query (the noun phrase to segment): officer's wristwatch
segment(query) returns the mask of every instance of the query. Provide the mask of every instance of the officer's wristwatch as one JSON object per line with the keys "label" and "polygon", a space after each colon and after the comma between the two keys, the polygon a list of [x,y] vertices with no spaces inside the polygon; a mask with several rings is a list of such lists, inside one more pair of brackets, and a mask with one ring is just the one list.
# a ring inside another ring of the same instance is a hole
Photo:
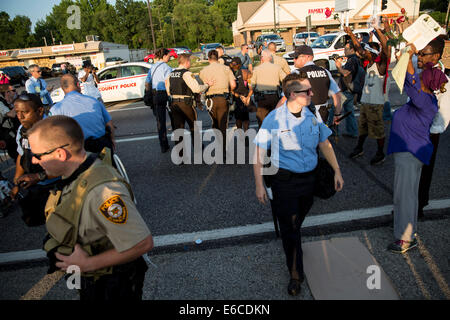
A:
{"label": "officer's wristwatch", "polygon": [[47,173],[46,175],[45,171],[40,172],[38,173],[39,181],[43,181],[47,179]]}

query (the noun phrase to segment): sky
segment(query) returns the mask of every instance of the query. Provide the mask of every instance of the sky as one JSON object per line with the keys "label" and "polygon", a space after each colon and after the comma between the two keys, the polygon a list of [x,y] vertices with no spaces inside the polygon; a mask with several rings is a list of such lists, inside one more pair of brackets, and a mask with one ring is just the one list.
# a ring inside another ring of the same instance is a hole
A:
{"label": "sky", "polygon": [[[11,20],[17,15],[24,15],[29,17],[33,23],[32,28],[33,31],[36,23],[40,19],[44,19],[51,11],[52,7],[60,2],[60,0],[0,0],[0,11],[4,11],[8,13]],[[111,4],[115,5],[115,0],[106,0]]]}

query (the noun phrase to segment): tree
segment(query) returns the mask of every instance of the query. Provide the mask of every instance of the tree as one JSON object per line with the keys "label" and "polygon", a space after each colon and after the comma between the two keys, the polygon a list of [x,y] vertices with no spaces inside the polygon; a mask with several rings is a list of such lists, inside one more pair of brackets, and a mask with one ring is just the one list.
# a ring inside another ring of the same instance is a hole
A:
{"label": "tree", "polygon": [[23,48],[31,46],[34,42],[33,34],[31,32],[31,21],[28,17],[21,15],[17,15],[11,21],[9,15],[5,12],[1,11],[0,14],[0,49],[10,49]]}

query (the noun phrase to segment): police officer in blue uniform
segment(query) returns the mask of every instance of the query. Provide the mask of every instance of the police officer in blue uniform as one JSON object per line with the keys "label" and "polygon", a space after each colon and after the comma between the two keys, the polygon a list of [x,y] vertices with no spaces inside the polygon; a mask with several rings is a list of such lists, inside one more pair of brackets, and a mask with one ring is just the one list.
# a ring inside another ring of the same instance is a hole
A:
{"label": "police officer in blue uniform", "polygon": [[312,113],[308,107],[311,103],[311,99],[313,95],[310,82],[304,72],[296,74],[290,74],[283,81],[283,91],[287,101],[280,107],[274,110],[265,118],[259,131],[254,141],[256,145],[254,168],[256,195],[259,201],[264,204],[268,201],[268,197],[263,180],[263,167],[262,160],[267,150],[271,149],[271,161],[276,173],[272,177],[272,187],[273,195],[272,208],[277,217],[280,224],[281,237],[286,258],[286,262],[291,278],[288,287],[288,293],[295,296],[300,292],[301,284],[304,279],[301,240],[301,226],[313,203],[313,195],[316,176],[315,171],[318,161],[317,146],[334,170],[335,189],[340,192],[344,183],[334,151],[328,139],[331,132],[317,115]]}

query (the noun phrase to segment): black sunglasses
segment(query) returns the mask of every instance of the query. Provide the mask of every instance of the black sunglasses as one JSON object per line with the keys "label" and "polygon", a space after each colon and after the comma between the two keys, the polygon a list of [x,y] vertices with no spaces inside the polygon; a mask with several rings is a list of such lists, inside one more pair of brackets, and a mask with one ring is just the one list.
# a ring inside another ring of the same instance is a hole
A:
{"label": "black sunglasses", "polygon": [[57,147],[54,148],[48,151],[41,153],[35,153],[31,152],[31,156],[37,158],[35,159],[41,160],[41,157],[45,155],[48,155],[56,151],[57,149],[62,148],[63,148],[70,145],[71,144],[67,144]]}
{"label": "black sunglasses", "polygon": [[312,91],[312,89],[310,88],[303,90],[292,91],[295,93],[305,93],[309,96],[311,95]]}
{"label": "black sunglasses", "polygon": [[417,55],[421,57],[428,55],[431,55],[436,54],[434,52],[430,53],[424,53],[420,51]]}

